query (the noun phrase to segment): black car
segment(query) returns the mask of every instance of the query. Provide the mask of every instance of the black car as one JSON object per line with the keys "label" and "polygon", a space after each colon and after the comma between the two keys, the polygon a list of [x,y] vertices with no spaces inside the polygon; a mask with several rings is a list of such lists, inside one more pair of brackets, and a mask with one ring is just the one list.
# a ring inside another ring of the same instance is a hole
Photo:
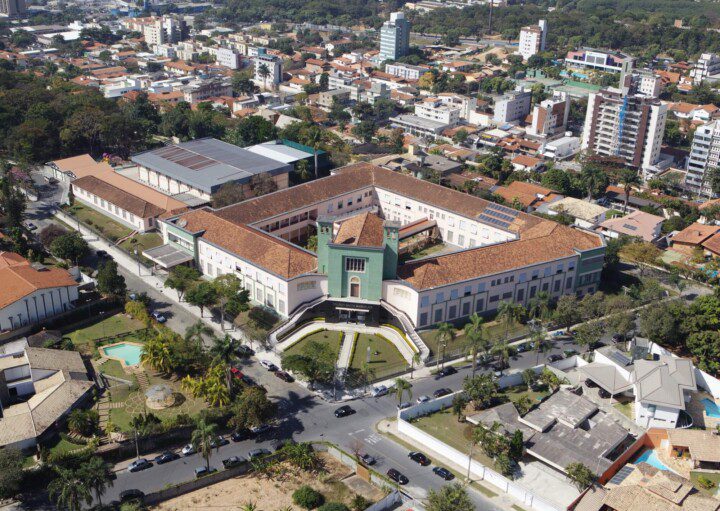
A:
{"label": "black car", "polygon": [[174,452],[170,451],[166,451],[154,458],[154,462],[159,465],[167,463],[175,460],[180,458],[180,455]]}
{"label": "black car", "polygon": [[611,397],[611,394],[607,391],[605,389],[599,388],[599,396],[604,399],[607,399]]}
{"label": "black car", "polygon": [[554,354],[549,356],[548,355],[547,361],[553,363],[551,362],[556,362],[563,359],[563,356],[558,354]]}
{"label": "black car", "polygon": [[252,387],[258,386],[258,385],[252,377],[243,374],[241,378],[241,381],[246,385]]}
{"label": "black car", "polygon": [[274,372],[275,376],[286,382],[290,383],[294,381],[294,378],[288,373],[284,371],[279,370],[279,371]]}
{"label": "black car", "polygon": [[253,355],[255,354],[254,350],[249,347],[245,345],[239,345],[236,349],[236,353],[240,356],[244,357],[248,357]]}
{"label": "black car", "polygon": [[237,456],[232,456],[228,458],[221,461],[225,469],[229,469],[239,465],[246,461],[242,458]]}
{"label": "black car", "polygon": [[336,418],[340,418],[348,416],[353,414],[356,412],[349,405],[345,405],[335,410],[334,414]]}
{"label": "black car", "polygon": [[438,377],[443,377],[455,374],[457,373],[457,370],[452,366],[448,366],[439,370],[437,374]]}
{"label": "black car", "polygon": [[589,388],[597,388],[598,386],[594,381],[590,379],[586,379],[585,381],[585,385]]}
{"label": "black car", "polygon": [[366,465],[371,466],[375,464],[376,463],[376,459],[372,456],[366,453],[359,456],[360,458]]}
{"label": "black car", "polygon": [[417,452],[413,451],[408,454],[408,457],[414,461],[422,466],[426,466],[430,465],[431,461],[430,460],[427,456],[420,452]]}
{"label": "black car", "polygon": [[392,480],[401,485],[405,485],[409,482],[408,478],[401,473],[397,470],[392,468],[387,471],[387,476]]}
{"label": "black car", "polygon": [[453,480],[455,476],[447,469],[443,467],[437,467],[437,466],[432,469],[435,474],[447,481]]}
{"label": "black car", "polygon": [[612,342],[615,343],[621,342],[625,340],[624,335],[617,333],[612,336]]}
{"label": "black car", "polygon": [[210,442],[210,444],[211,448],[215,448],[229,444],[230,442],[229,440],[221,436],[218,436]]}
{"label": "black car", "polygon": [[121,503],[124,503],[132,501],[143,501],[145,494],[141,490],[137,489],[128,489],[120,492],[119,497]]}
{"label": "black car", "polygon": [[442,397],[448,395],[452,393],[452,390],[448,388],[441,388],[433,392],[433,397],[436,398]]}
{"label": "black car", "polygon": [[257,426],[250,429],[250,431],[253,436],[258,436],[263,434],[269,431],[273,428],[273,426],[269,424],[262,424],[264,425]]}
{"label": "black car", "polygon": [[239,442],[244,440],[251,439],[253,436],[249,429],[242,429],[233,432],[230,436],[233,442]]}

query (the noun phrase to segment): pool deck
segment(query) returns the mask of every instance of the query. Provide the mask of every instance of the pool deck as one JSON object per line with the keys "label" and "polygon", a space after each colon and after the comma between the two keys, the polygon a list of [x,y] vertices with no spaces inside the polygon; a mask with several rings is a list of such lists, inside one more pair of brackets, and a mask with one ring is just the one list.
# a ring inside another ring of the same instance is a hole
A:
{"label": "pool deck", "polygon": [[122,358],[110,356],[105,352],[105,349],[110,348],[121,345],[130,345],[137,346],[141,348],[143,347],[143,344],[130,341],[122,341],[102,346],[98,348],[101,357],[100,364],[106,360],[113,360],[118,361],[126,372],[130,373],[132,369],[137,368],[141,365],[141,361],[140,363],[131,365],[127,364],[126,360]]}

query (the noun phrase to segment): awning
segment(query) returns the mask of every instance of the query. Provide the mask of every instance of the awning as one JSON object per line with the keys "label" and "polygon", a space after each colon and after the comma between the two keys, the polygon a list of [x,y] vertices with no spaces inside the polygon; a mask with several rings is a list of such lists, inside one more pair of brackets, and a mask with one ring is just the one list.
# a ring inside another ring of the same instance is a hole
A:
{"label": "awning", "polygon": [[426,231],[433,229],[437,224],[435,220],[429,220],[425,218],[407,225],[399,230],[399,239],[402,240],[420,233]]}
{"label": "awning", "polygon": [[194,260],[194,256],[169,244],[166,244],[143,251],[143,256],[164,268],[168,269],[181,264],[189,262]]}

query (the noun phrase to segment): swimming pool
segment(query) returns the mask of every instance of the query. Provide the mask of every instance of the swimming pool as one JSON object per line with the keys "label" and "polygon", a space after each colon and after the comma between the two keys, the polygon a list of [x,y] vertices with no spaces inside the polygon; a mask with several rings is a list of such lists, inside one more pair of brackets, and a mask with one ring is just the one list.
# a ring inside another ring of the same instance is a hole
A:
{"label": "swimming pool", "polygon": [[101,348],[106,356],[106,357],[122,361],[127,366],[134,366],[139,364],[143,349],[142,345],[133,343],[119,343]]}
{"label": "swimming pool", "polygon": [[644,462],[660,470],[669,471],[670,469],[660,461],[654,449],[645,449],[632,463],[636,464]]}
{"label": "swimming pool", "polygon": [[712,400],[708,398],[704,398],[700,401],[702,401],[707,416],[713,418],[720,418],[720,407]]}

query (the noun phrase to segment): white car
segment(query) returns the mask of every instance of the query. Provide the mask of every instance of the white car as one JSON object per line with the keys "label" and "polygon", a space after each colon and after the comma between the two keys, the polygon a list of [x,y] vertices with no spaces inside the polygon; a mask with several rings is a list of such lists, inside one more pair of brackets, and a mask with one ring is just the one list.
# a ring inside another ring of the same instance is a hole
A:
{"label": "white car", "polygon": [[431,399],[429,396],[425,395],[421,395],[421,396],[416,399],[418,400],[416,400],[418,404],[424,403],[430,401]]}
{"label": "white car", "polygon": [[371,393],[373,397],[380,397],[388,394],[389,390],[385,385],[380,385],[378,386],[373,388],[372,393]]}
{"label": "white car", "polygon": [[263,359],[264,360],[260,360],[260,365],[269,371],[273,371],[273,372],[278,370],[278,367],[270,361]]}
{"label": "white car", "polygon": [[195,448],[192,444],[188,444],[182,448],[181,452],[184,456],[188,456],[197,453]]}

